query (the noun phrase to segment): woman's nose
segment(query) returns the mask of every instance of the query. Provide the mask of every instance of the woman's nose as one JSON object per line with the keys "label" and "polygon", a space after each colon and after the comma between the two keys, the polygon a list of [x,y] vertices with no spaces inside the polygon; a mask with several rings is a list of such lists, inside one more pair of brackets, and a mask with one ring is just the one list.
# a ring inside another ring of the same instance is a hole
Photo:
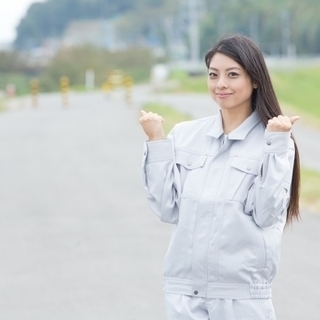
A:
{"label": "woman's nose", "polygon": [[227,82],[225,78],[226,77],[221,76],[220,78],[219,76],[217,83],[217,87],[218,89],[222,89],[228,87]]}

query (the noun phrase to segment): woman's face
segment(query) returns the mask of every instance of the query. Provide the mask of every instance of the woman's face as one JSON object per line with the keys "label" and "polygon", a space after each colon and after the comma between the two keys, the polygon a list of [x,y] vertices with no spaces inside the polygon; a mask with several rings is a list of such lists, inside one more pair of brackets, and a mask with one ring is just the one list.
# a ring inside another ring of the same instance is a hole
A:
{"label": "woman's face", "polygon": [[208,71],[208,77],[207,81],[209,92],[218,105],[224,110],[237,111],[242,111],[247,112],[249,107],[251,110],[251,97],[254,86],[249,76],[242,66],[232,59],[225,55],[220,53],[217,53],[212,57]]}

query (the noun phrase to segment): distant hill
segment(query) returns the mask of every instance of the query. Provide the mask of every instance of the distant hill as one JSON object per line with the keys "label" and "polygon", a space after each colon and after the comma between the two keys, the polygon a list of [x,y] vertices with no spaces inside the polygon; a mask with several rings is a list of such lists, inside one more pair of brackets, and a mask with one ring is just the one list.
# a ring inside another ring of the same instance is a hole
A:
{"label": "distant hill", "polygon": [[160,41],[164,46],[188,44],[187,36],[190,25],[189,21],[190,13],[187,7],[190,3],[200,4],[204,7],[200,22],[200,30],[201,48],[202,54],[221,36],[227,33],[238,32],[248,35],[259,44],[265,53],[274,55],[299,54],[320,54],[320,0],[314,0],[223,0],[195,0],[191,2],[187,0],[48,0],[43,3],[35,3],[31,5],[26,15],[20,22],[14,44],[17,49],[27,49],[41,45],[47,38],[60,38],[70,22],[76,20],[101,20],[122,17],[121,22],[118,27],[126,41],[138,40],[141,35],[155,41]]}
{"label": "distant hill", "polygon": [[[122,27],[126,31],[130,31],[131,34],[138,33],[146,33],[149,24],[163,13],[168,13],[178,0],[116,0],[48,0],[45,2],[35,3],[30,6],[25,17],[20,22],[17,28],[17,36],[14,42],[15,47],[19,49],[27,49],[41,45],[45,39],[52,38],[60,38],[70,21],[78,20],[109,19],[114,17],[127,15],[129,20]],[[134,27],[132,22],[135,22]]]}

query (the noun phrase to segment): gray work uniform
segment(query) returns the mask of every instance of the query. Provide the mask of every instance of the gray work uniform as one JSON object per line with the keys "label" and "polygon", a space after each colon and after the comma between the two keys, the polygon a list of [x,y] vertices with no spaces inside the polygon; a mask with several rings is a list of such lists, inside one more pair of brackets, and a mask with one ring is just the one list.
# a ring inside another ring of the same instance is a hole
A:
{"label": "gray work uniform", "polygon": [[279,267],[281,239],[289,200],[294,158],[294,145],[289,132],[267,132],[254,111],[244,122],[227,136],[223,132],[221,112],[214,116],[177,124],[165,140],[145,142],[144,158],[142,174],[149,205],[162,221],[173,224],[174,228],[164,264],[164,291],[168,294],[176,294],[205,299],[250,300],[271,298],[271,284]]}

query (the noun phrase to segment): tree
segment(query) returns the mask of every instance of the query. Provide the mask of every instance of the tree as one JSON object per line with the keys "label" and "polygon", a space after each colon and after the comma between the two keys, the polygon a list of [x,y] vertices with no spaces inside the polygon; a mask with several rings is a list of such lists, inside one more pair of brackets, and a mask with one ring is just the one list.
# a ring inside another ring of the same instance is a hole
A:
{"label": "tree", "polygon": [[[210,47],[216,39],[225,33],[240,32],[253,38],[261,47],[264,52],[269,54],[276,53],[280,54],[284,49],[283,12],[289,13],[287,25],[290,29],[290,41],[294,43],[298,53],[320,53],[320,33],[320,0],[314,0],[259,0],[207,0],[207,13],[201,23],[201,45],[202,51]],[[17,29],[17,37],[15,41],[15,46],[20,49],[29,48],[40,45],[47,38],[60,36],[70,21],[77,19],[106,19],[118,16],[124,17],[119,27],[129,40],[140,35],[147,36],[153,33],[157,33],[157,38],[161,38],[165,47],[165,37],[160,37],[169,31],[164,31],[164,22],[168,16],[179,16],[179,0],[62,0],[49,0],[43,3],[36,3],[30,6],[26,16],[22,19]]]}

